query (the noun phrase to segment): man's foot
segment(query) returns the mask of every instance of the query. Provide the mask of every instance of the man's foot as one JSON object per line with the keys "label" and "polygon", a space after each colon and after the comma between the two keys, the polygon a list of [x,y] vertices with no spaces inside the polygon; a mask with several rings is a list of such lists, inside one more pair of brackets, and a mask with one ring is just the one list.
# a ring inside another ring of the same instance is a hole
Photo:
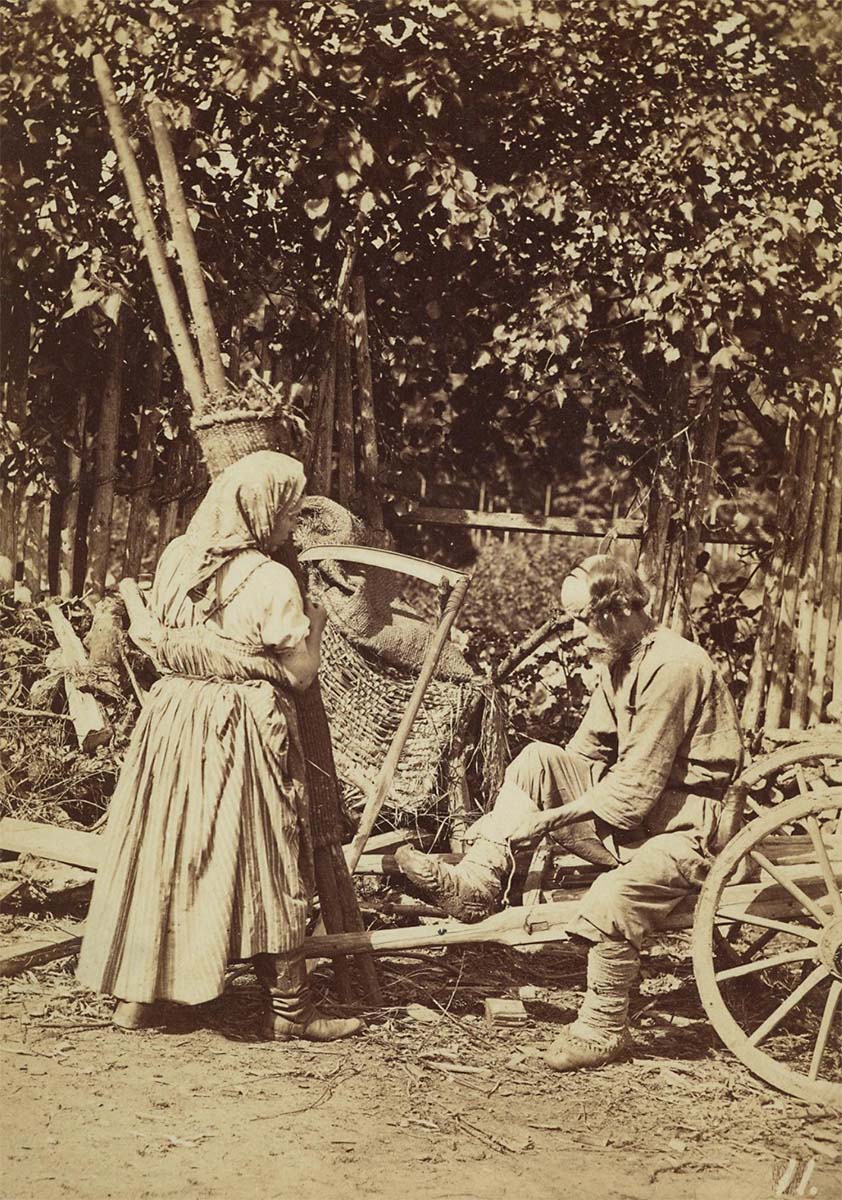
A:
{"label": "man's foot", "polygon": [[466,923],[476,923],[497,910],[502,889],[501,881],[491,870],[465,861],[455,865],[445,863],[435,856],[426,854],[407,844],[397,849],[396,858],[401,870],[413,884],[429,894],[433,901],[449,915]]}
{"label": "man's foot", "polygon": [[327,1018],[315,1011],[306,1023],[298,1023],[270,1013],[267,1019],[265,1033],[274,1041],[289,1041],[297,1039],[320,1042],[337,1040],[354,1035],[362,1029],[362,1022],[357,1018]]}
{"label": "man's foot", "polygon": [[568,1071],[601,1066],[628,1056],[630,1045],[628,1035],[624,1033],[585,1037],[573,1032],[573,1025],[565,1027],[544,1056],[548,1066],[557,1071]]}

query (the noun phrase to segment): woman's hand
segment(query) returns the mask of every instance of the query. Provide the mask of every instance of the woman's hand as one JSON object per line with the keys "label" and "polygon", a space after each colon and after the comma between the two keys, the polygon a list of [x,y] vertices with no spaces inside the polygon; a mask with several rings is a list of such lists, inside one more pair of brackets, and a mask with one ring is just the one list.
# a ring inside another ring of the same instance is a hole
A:
{"label": "woman's hand", "polygon": [[311,630],[320,636],[324,629],[327,622],[328,616],[327,612],[323,605],[309,599],[305,599],[304,606],[304,611],[310,622]]}

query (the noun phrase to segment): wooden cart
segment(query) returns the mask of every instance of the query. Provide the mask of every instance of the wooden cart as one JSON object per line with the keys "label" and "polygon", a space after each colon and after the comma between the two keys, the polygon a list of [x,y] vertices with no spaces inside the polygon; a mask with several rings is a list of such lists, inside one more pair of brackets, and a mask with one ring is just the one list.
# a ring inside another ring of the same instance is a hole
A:
{"label": "wooden cart", "polygon": [[[755,1075],[801,1099],[842,1104],[842,786],[809,787],[803,769],[812,762],[842,763],[842,727],[833,726],[756,759],[735,783],[735,794],[747,796],[756,816],[721,850],[698,897],[690,897],[673,911],[668,927],[692,930],[694,970],[701,1000],[717,1034]],[[545,903],[539,879],[548,858],[546,850],[538,849],[526,881],[523,903],[472,926],[448,923],[309,939],[310,957],[493,941],[519,945],[562,939],[582,892],[567,891]],[[440,649],[469,581],[438,565],[367,548],[318,547],[301,558],[347,557],[423,578],[451,594],[447,617],[433,640]],[[397,736],[348,858],[352,869],[356,866],[394,772],[404,742]],[[784,770],[796,778],[799,794],[762,812],[752,795],[761,781],[772,781]],[[419,704],[431,671],[422,671],[416,698]],[[404,739],[413,717],[401,723]]]}
{"label": "wooden cart", "polygon": [[[689,898],[673,912],[670,928],[692,929],[694,971],[702,1004],[720,1038],[755,1075],[788,1093],[806,1100],[842,1104],[842,786],[809,787],[803,768],[816,762],[842,763],[842,727],[825,727],[825,731],[757,758],[735,783],[735,794],[747,797],[755,815],[719,853],[699,896]],[[575,895],[541,904],[540,875],[548,854],[538,849],[524,889],[524,903],[475,925],[450,924],[311,939],[310,955],[343,953],[343,945],[353,940],[355,950],[382,950],[494,940],[519,945],[566,937],[564,928],[578,902]],[[318,547],[302,555],[302,560],[344,556],[435,582],[451,598],[432,644],[439,651],[468,586],[468,579],[435,564],[368,548]],[[357,864],[395,770],[413,715],[407,713],[366,811],[348,860],[353,870]],[[751,795],[762,781],[772,782],[785,770],[797,780],[798,795],[763,812]],[[419,678],[414,715],[433,670],[430,665]]]}

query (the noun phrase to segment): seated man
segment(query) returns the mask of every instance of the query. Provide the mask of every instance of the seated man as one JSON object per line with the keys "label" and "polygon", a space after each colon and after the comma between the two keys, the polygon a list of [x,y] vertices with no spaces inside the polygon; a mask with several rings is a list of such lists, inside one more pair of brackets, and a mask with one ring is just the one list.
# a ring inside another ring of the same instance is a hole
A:
{"label": "seated man", "polygon": [[547,1055],[548,1064],[558,1070],[600,1065],[620,1057],[626,1051],[629,992],[638,975],[640,945],[705,877],[726,791],[742,765],[742,741],[734,703],[712,660],[701,647],[654,623],[645,611],[649,593],[636,572],[623,561],[600,555],[589,557],[563,581],[561,606],[572,615],[600,677],[582,723],[566,749],[546,743],[531,743],[511,762],[493,809],[471,828],[472,846],[456,867],[404,845],[396,853],[402,871],[450,914],[464,921],[477,921],[499,906],[516,850],[535,845],[547,834],[564,847],[611,867],[591,885],[568,932],[588,946],[587,993],[575,1022],[567,1026]]}

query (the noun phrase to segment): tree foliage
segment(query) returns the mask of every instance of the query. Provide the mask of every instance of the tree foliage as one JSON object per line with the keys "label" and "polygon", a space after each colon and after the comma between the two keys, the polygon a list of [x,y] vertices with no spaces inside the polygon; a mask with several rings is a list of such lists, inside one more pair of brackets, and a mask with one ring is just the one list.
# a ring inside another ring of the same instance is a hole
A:
{"label": "tree foliage", "polygon": [[363,220],[362,257],[377,353],[378,393],[394,465],[462,476],[553,471],[575,462],[587,418],[607,457],[645,477],[692,425],[717,370],[734,383],[734,403],[804,405],[830,377],[840,320],[839,108],[832,90],[834,44],[813,55],[802,39],[824,45],[831,5],[811,0],[798,9],[760,0],[576,0],[492,4],[460,0],[380,0],[188,3],[163,0],[35,0],[15,16],[3,66],[7,295],[28,300],[37,328],[36,355],[41,371],[71,370],[83,345],[94,355],[121,295],[144,326],[156,321],[156,309],[88,61],[96,49],[107,55],[156,207],[161,196],[141,101],[153,91],[167,104],[201,255],[221,329],[269,298],[277,341],[302,375],[314,361],[349,231]]}

